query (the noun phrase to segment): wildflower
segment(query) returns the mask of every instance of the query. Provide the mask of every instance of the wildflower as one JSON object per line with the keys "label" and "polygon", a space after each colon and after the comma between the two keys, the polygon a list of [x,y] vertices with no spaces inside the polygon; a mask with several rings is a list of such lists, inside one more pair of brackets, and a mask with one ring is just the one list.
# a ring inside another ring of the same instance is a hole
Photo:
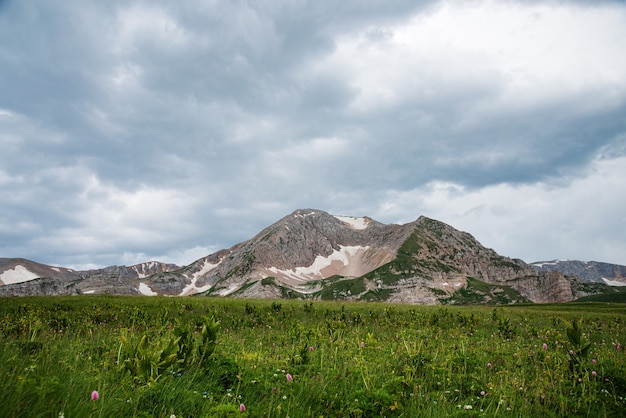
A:
{"label": "wildflower", "polygon": [[487,366],[490,370],[492,368],[492,364],[489,362],[488,364],[487,362]]}
{"label": "wildflower", "polygon": [[360,344],[360,345],[362,349],[365,345],[366,344],[362,341]]}
{"label": "wildflower", "polygon": [[93,391],[91,394],[91,400],[94,401],[99,399],[99,393],[97,391]]}
{"label": "wildflower", "polygon": [[569,354],[572,355],[574,354],[573,350],[569,350]]}
{"label": "wildflower", "polygon": [[466,410],[471,410],[473,409],[472,405],[465,405],[464,408]]}
{"label": "wildflower", "polygon": [[309,349],[310,352],[313,352],[314,351],[314,347],[312,346],[310,346]]}
{"label": "wildflower", "polygon": [[292,381],[293,379],[292,375],[288,373],[287,372],[286,377],[288,381]]}
{"label": "wildflower", "polygon": [[485,391],[481,391],[480,394],[481,396],[485,396],[486,392]]}
{"label": "wildflower", "polygon": [[242,412],[242,413],[246,411],[246,409],[245,404],[241,403],[239,407],[240,412]]}
{"label": "wildflower", "polygon": [[282,399],[285,400],[287,399],[287,396],[285,395],[283,395]]}
{"label": "wildflower", "polygon": [[595,365],[596,365],[597,361],[596,359],[592,359],[592,364]]}
{"label": "wildflower", "polygon": [[543,345],[543,350],[547,350],[548,348],[548,346],[545,342]]}
{"label": "wildflower", "polygon": [[550,360],[550,356],[549,355],[545,357],[545,360],[548,361]]}
{"label": "wildflower", "polygon": [[595,377],[597,376],[597,372],[596,371],[592,371],[592,376]]}

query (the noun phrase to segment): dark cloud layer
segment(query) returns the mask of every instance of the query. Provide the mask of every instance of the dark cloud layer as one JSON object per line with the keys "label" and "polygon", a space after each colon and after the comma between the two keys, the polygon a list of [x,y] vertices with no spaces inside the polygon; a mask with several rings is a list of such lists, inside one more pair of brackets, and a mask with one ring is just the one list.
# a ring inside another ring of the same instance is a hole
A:
{"label": "dark cloud layer", "polygon": [[[391,2],[102,2],[68,1],[64,3],[0,1],[0,256],[25,257],[48,263],[77,266],[127,264],[154,258],[183,263],[248,238],[295,208],[315,207],[339,214],[372,216],[383,222],[409,222],[423,213],[468,231],[503,254],[528,260],[551,257],[593,259],[626,264],[626,244],[615,237],[626,232],[626,217],[617,209],[626,203],[619,189],[626,160],[626,59],[622,54],[626,37],[626,7],[620,2]],[[549,230],[552,239],[540,237]]]}

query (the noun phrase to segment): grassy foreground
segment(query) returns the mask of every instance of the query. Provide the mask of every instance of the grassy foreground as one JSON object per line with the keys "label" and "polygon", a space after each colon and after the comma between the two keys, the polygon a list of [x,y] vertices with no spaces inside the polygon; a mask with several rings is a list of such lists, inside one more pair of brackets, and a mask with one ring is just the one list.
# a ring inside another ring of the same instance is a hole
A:
{"label": "grassy foreground", "polygon": [[429,307],[366,303],[307,302],[291,300],[271,301],[207,298],[145,298],[88,296],[72,297],[2,299],[0,305],[0,402],[3,417],[364,417],[475,416],[522,417],[623,416],[626,406],[626,305],[604,303],[491,307]]}

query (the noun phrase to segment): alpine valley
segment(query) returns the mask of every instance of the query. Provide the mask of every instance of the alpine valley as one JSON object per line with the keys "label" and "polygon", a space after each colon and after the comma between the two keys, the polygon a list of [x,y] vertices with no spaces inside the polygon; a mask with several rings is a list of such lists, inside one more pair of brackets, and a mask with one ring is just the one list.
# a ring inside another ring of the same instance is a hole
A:
{"label": "alpine valley", "polygon": [[113,266],[101,269],[82,271],[44,265],[24,259],[0,258],[0,296],[70,295],[87,294],[190,296],[225,296],[245,298],[291,298],[363,301],[381,301],[415,304],[494,304],[567,302],[581,298],[623,294],[626,284],[626,267],[593,262],[548,262],[528,264],[519,259],[511,259],[483,246],[469,233],[459,231],[444,223],[422,216],[413,222],[401,225],[380,223],[368,217],[335,216],[319,210],[299,209],[264,229],[251,239],[202,258],[186,266],[152,262],[129,266]]}

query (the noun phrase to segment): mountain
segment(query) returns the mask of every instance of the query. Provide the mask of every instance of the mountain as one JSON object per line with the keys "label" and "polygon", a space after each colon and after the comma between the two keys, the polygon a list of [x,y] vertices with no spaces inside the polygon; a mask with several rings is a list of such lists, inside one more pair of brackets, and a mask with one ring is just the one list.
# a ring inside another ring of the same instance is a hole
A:
{"label": "mountain", "polygon": [[604,283],[613,286],[626,286],[626,266],[594,261],[562,260],[553,260],[549,261],[534,262],[530,265],[537,270],[546,272],[553,271],[557,271],[569,276],[576,276],[588,282],[599,283]]}
{"label": "mountain", "polygon": [[401,225],[380,223],[368,217],[334,216],[320,210],[302,209],[295,211],[266,228],[249,240],[207,256],[183,267],[155,262],[128,267],[116,266],[98,270],[78,271],[47,266],[20,259],[1,259],[0,264],[0,279],[6,284],[0,287],[0,295],[59,294],[81,294],[97,293],[182,296],[197,295],[229,296],[233,297],[371,300],[419,304],[553,302],[570,301],[582,296],[610,291],[611,287],[601,283],[589,283],[578,277],[566,276],[559,271],[544,271],[518,260],[498,255],[494,250],[483,247],[474,237],[441,222],[422,216],[413,222]]}
{"label": "mountain", "polygon": [[159,273],[180,268],[176,265],[157,262],[142,263],[132,266],[112,266],[100,269],[77,271],[68,268],[49,266],[20,258],[0,258],[0,287],[0,296],[58,295],[89,294],[97,293],[112,294],[140,294],[137,290],[141,279]]}

